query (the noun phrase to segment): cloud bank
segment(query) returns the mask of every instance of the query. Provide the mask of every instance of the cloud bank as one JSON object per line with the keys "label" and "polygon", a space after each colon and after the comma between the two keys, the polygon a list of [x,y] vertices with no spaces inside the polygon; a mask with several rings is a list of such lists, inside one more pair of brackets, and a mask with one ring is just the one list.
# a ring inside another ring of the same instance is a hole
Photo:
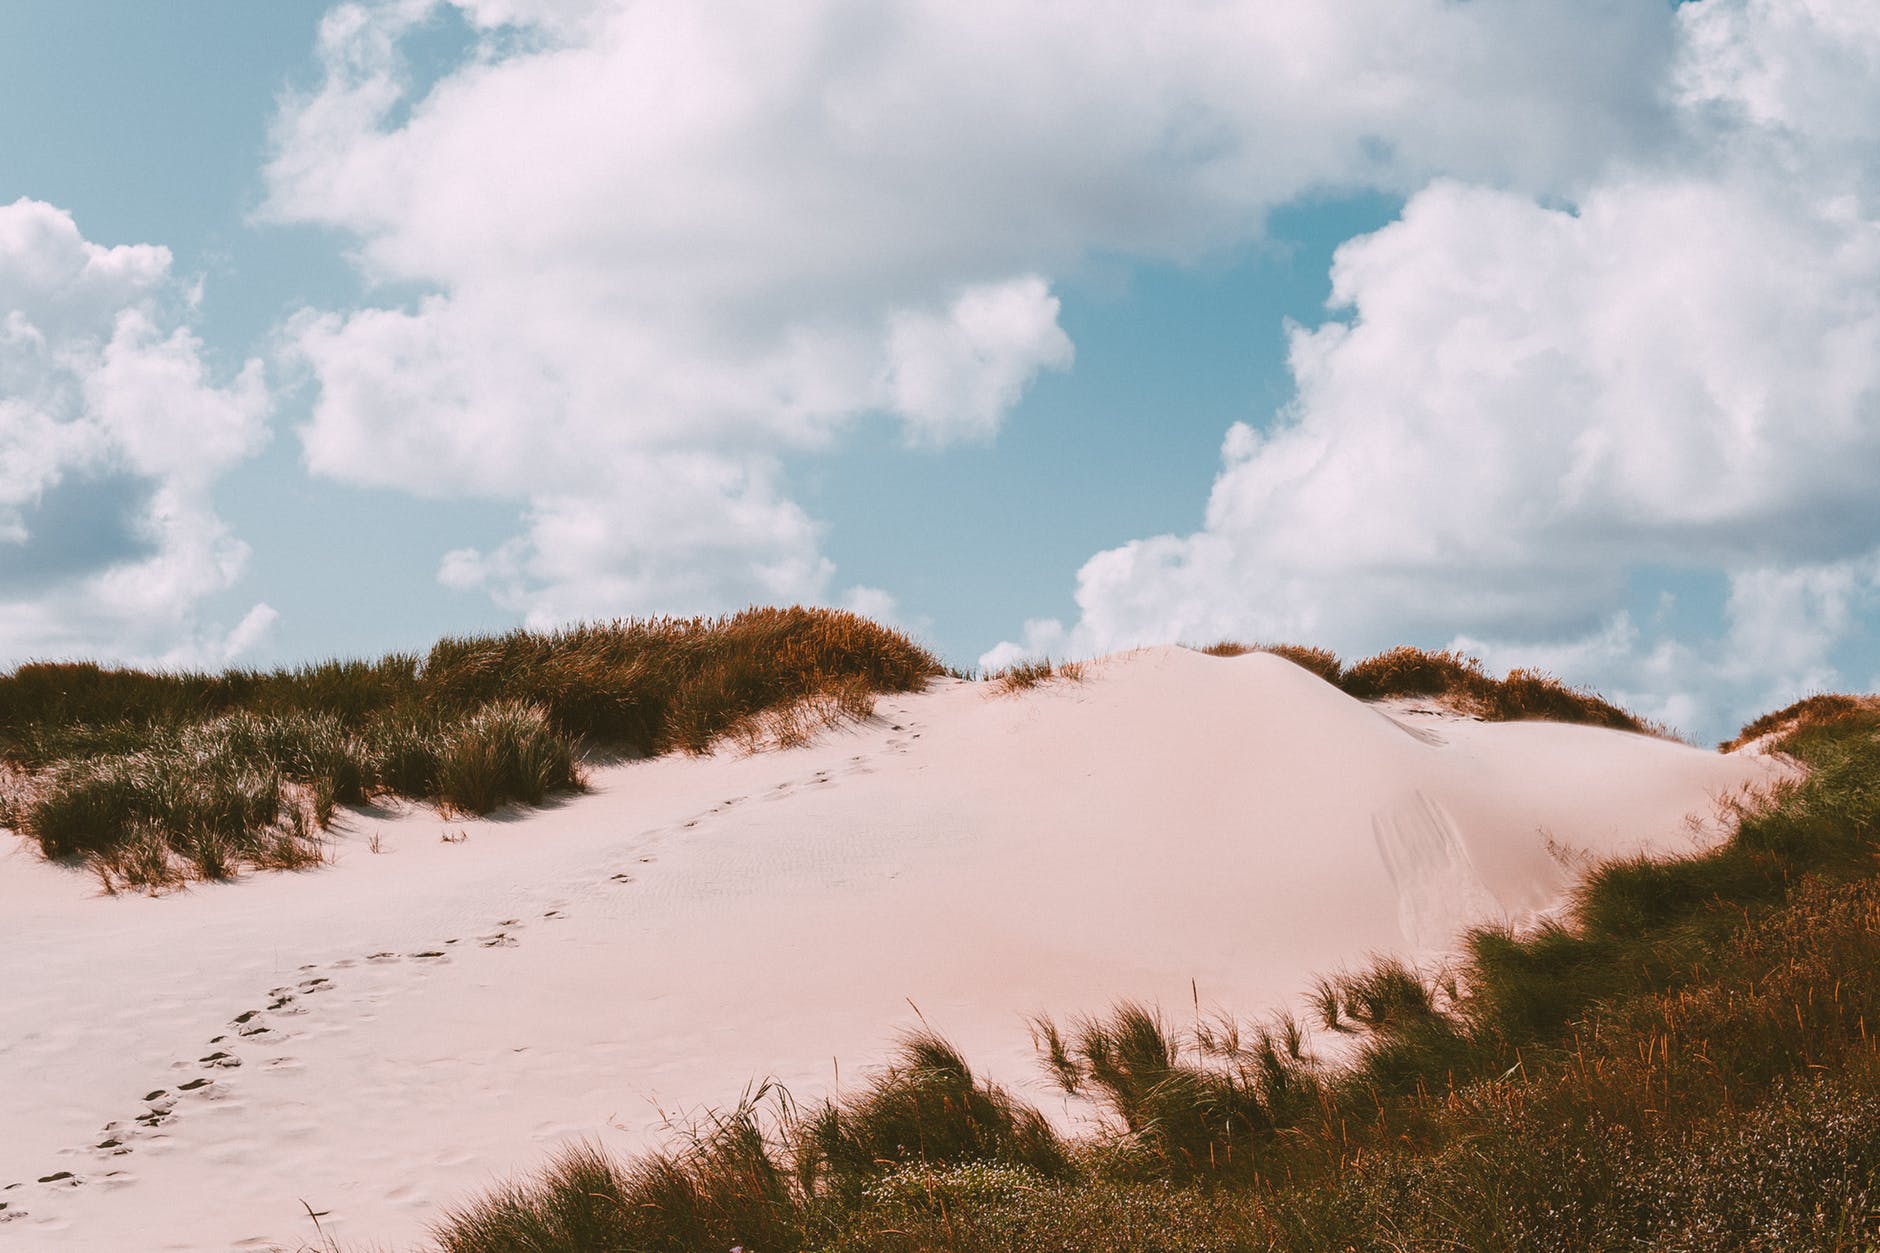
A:
{"label": "cloud bank", "polygon": [[[1229,430],[1200,532],[1143,539],[1093,556],[1077,574],[1077,621],[1038,621],[981,660],[996,665],[1035,651],[1095,652],[1144,642],[1232,637],[1324,641],[1356,653],[1408,639],[1473,647],[1495,664],[1542,663],[1705,734],[1808,689],[1874,679],[1838,672],[1836,652],[1862,633],[1880,570],[1880,500],[1871,487],[1880,439],[1880,10],[1854,1],[1704,0],[1677,10],[1674,48],[1659,80],[1672,137],[1656,150],[1615,150],[1600,173],[1558,198],[1447,174],[1412,194],[1396,222],[1337,250],[1328,321],[1290,332],[1294,402],[1268,427]],[[1640,574],[1667,570],[1724,582],[1724,633],[1711,641],[1677,642],[1628,605]]]}
{"label": "cloud bank", "polygon": [[24,199],[0,208],[0,552],[0,656],[11,659],[87,656],[189,665],[222,664],[256,641],[274,612],[259,604],[231,631],[201,621],[200,602],[234,584],[248,552],[215,514],[208,494],[214,482],[264,441],[271,402],[260,361],[251,360],[226,383],[214,380],[190,324],[197,292],[174,275],[170,251],[155,245],[104,246],[85,240],[71,216],[50,204]]}
{"label": "cloud bank", "polygon": [[[524,529],[497,549],[444,555],[440,577],[545,622],[582,614],[723,608],[751,599],[828,599],[837,577],[778,468],[783,454],[826,447],[858,421],[898,421],[910,446],[989,440],[1038,374],[1072,364],[1052,282],[1097,255],[1184,260],[1258,236],[1267,211],[1307,193],[1372,187],[1410,192],[1440,173],[1531,195],[1571,195],[1616,151],[1650,153],[1668,139],[1671,116],[1656,91],[1672,52],[1672,19],[1659,8],[1546,0],[1375,0],[1330,8],[1215,4],[765,3],[413,1],[336,7],[322,25],[320,86],[286,102],[276,123],[266,214],[344,230],[385,298],[369,307],[304,311],[289,328],[295,355],[318,385],[302,437],[309,467],[335,479],[516,502]],[[415,33],[442,22],[468,25],[473,51],[422,86],[404,52]]]}

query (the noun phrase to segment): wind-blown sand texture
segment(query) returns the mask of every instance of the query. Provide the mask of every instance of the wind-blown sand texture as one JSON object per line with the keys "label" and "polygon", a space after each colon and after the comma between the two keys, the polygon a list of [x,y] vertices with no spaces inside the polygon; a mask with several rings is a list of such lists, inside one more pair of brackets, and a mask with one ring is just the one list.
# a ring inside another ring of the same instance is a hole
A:
{"label": "wind-blown sand texture", "polygon": [[584,1136],[625,1151],[657,1139],[664,1118],[735,1100],[748,1081],[774,1075],[802,1100],[880,1060],[918,1012],[984,1072],[1061,1113],[1032,1053],[1025,1016],[1099,1011],[1123,996],[1158,1002],[1183,1021],[1199,1002],[1253,1015],[1296,1004],[1313,977],[1380,950],[1436,958],[1464,925],[1557,909],[1586,857],[1686,850],[1718,835],[1718,799],[1772,781],[1782,767],[1755,753],[1721,756],[1634,734],[1539,723],[1483,724],[1405,705],[1369,706],[1268,654],[1224,659],[1163,647],[1092,663],[1085,679],[1008,695],[958,680],[878,702],[876,717],[798,750],[629,763],[595,770],[592,792],[543,811],[458,823],[421,808],[346,817],[331,866],[306,874],[263,874],[154,899],[101,897],[91,877],[43,863],[16,837],[0,835],[0,1220],[0,1248],[77,1250],[297,1248],[316,1237],[302,1198],[341,1242],[410,1248],[440,1209]]}

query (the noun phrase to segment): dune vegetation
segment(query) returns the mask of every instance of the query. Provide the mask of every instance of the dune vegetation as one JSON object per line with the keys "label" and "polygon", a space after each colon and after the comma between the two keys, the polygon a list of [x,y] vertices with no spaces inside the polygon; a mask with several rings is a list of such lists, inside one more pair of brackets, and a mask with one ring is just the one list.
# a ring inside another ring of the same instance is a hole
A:
{"label": "dune vegetation", "polygon": [[1260,651],[1286,658],[1358,699],[1373,700],[1403,697],[1433,698],[1459,713],[1492,721],[1543,720],[1583,724],[1656,735],[1669,735],[1665,728],[1642,719],[1592,693],[1576,689],[1543,672],[1516,668],[1499,680],[1488,674],[1478,659],[1462,653],[1400,646],[1347,666],[1332,651],[1319,647],[1282,644],[1252,644],[1224,641],[1199,649],[1208,655],[1229,657]]}
{"label": "dune vegetation", "polygon": [[1016,694],[1053,681],[1079,683],[1085,679],[1085,664],[1077,661],[1053,662],[1049,657],[1015,663],[1008,667],[988,672],[983,678],[1002,694]]}
{"label": "dune vegetation", "polygon": [[[1389,960],[1325,976],[1314,995],[1315,1021],[1249,1022],[1129,1003],[1089,1020],[1035,1023],[1042,1070],[1101,1114],[1099,1131],[1063,1138],[1017,1095],[979,1078],[943,1039],[922,1032],[863,1087],[808,1109],[766,1085],[668,1151],[622,1162],[588,1146],[562,1154],[544,1174],[463,1204],[433,1234],[441,1253],[744,1250],[748,1253],[1057,1253],[1121,1250],[1873,1250],[1880,1232],[1880,862],[1880,711],[1869,705],[1789,722],[1776,746],[1807,766],[1807,775],[1739,808],[1732,837],[1711,851],[1667,860],[1616,861],[1592,869],[1564,920],[1527,933],[1476,930],[1450,968],[1432,973]],[[1415,669],[1400,658],[1358,673],[1387,680]],[[1335,1064],[1313,1046],[1319,1035],[1347,1040]]]}
{"label": "dune vegetation", "polygon": [[916,689],[942,670],[936,659],[910,637],[836,610],[763,608],[717,619],[628,620],[563,630],[441,640],[425,655],[395,654],[372,661],[337,661],[272,672],[156,673],[81,663],[27,664],[0,678],[0,822],[34,839],[49,857],[88,861],[108,888],[152,888],[195,878],[222,878],[243,867],[292,867],[318,862],[336,807],[391,795],[423,801],[450,813],[483,814],[509,803],[532,805],[579,787],[584,757],[707,751],[719,738],[796,743],[816,724],[867,715],[874,693]]}

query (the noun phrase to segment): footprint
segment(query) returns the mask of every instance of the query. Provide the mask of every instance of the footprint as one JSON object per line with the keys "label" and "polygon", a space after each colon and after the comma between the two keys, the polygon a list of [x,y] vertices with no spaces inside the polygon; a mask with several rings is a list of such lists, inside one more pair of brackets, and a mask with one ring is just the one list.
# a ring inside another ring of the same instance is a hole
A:
{"label": "footprint", "polygon": [[447,960],[446,954],[437,950],[426,950],[409,955],[414,959],[419,960],[436,961]]}
{"label": "footprint", "polygon": [[188,1082],[179,1085],[179,1090],[186,1092],[192,1092],[200,1090],[212,1084],[213,1080],[207,1077],[199,1077]]}
{"label": "footprint", "polygon": [[37,1183],[62,1183],[70,1181],[70,1186],[77,1186],[82,1181],[70,1171],[60,1171],[38,1178]]}
{"label": "footprint", "polygon": [[330,978],[320,977],[305,981],[300,985],[299,990],[304,993],[310,993],[329,990],[334,986]]}
{"label": "footprint", "polygon": [[203,1064],[221,1068],[236,1068],[242,1065],[241,1059],[223,1051],[217,1051],[198,1060]]}
{"label": "footprint", "polygon": [[515,938],[503,932],[499,932],[479,938],[480,947],[490,948],[497,947],[515,947],[518,942]]}
{"label": "footprint", "polygon": [[622,872],[611,876],[612,881],[620,883],[630,883],[634,881],[634,877],[630,874]]}
{"label": "footprint", "polygon": [[542,916],[544,918],[557,918],[562,916],[560,909],[552,909],[545,912]]}
{"label": "footprint", "polygon": [[366,960],[371,963],[382,964],[394,963],[402,960],[398,954],[386,950],[369,955]]}

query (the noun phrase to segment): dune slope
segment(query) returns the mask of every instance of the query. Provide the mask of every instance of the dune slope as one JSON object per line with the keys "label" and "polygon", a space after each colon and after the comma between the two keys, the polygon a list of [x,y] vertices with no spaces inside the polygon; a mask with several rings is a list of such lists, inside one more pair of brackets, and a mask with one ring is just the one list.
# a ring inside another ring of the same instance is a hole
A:
{"label": "dune slope", "polygon": [[662,759],[596,770],[593,792],[546,811],[461,823],[421,810],[349,814],[330,867],[149,898],[102,898],[91,879],[39,862],[12,836],[0,836],[0,1203],[0,1249],[293,1249],[315,1238],[303,1199],[337,1239],[411,1247],[444,1206],[582,1136],[628,1150],[767,1074],[810,1098],[883,1056],[895,1032],[924,1017],[987,1072],[1047,1104],[1024,1017],[1100,1010],[1121,996],[1154,1000],[1185,1017],[1194,999],[1251,1014],[1293,1005],[1315,975],[1379,950],[1438,957],[1463,925],[1523,920],[1557,907],[1587,857],[1677,851],[1716,836],[1718,799],[1775,778],[1776,764],[1617,732],[1537,723],[1490,724],[1353,700],[1285,660],[1153,648],[1091,665],[1087,680],[1008,695],[959,681],[879,702],[875,719],[791,752]]}

